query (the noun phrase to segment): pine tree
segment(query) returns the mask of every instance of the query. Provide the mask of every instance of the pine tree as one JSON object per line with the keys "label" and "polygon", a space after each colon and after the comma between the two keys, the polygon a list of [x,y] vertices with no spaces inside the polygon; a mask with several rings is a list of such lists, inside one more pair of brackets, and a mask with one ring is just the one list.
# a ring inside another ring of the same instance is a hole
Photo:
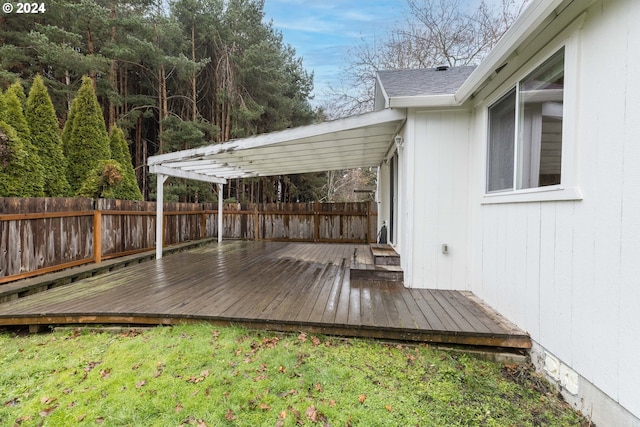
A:
{"label": "pine tree", "polygon": [[142,200],[142,195],[138,186],[130,155],[129,149],[123,131],[115,124],[111,130],[110,141],[110,146],[112,159],[119,163],[122,169],[122,181],[120,185],[114,189],[114,194],[115,198],[127,200]]}
{"label": "pine tree", "polygon": [[58,123],[53,105],[41,76],[37,76],[29,93],[27,104],[26,117],[31,133],[32,142],[40,157],[44,170],[45,177],[44,186],[45,197],[58,197],[70,195],[70,187],[66,177],[67,163],[63,153]]}
{"label": "pine tree", "polygon": [[76,194],[88,176],[89,172],[94,170],[101,160],[109,160],[111,156],[109,145],[109,137],[107,133],[102,111],[96,97],[90,78],[84,77],[80,88],[71,105],[69,116],[71,120],[66,124],[63,134],[63,146],[65,156],[68,162],[67,173],[67,179],[73,192]]}
{"label": "pine tree", "polygon": [[10,125],[0,119],[0,197],[25,197],[25,185],[29,180],[28,155],[27,151],[17,133]]}
{"label": "pine tree", "polygon": [[7,90],[6,93],[14,93],[18,98],[20,102],[22,111],[26,111],[26,103],[27,99],[25,93],[24,88],[20,80],[16,80]]}
{"label": "pine tree", "polygon": [[27,174],[24,178],[22,185],[22,197],[40,197],[44,196],[44,169],[37,151],[32,142],[31,133],[23,112],[22,105],[18,93],[22,90],[22,86],[18,84],[13,84],[3,97],[5,106],[3,115],[0,119],[13,128],[25,151],[24,166]]}

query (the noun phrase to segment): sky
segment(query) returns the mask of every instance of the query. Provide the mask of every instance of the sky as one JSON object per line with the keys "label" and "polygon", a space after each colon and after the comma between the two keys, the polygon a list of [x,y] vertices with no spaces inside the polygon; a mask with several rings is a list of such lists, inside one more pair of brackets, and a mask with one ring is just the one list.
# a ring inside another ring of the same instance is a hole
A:
{"label": "sky", "polygon": [[314,71],[314,104],[318,104],[327,98],[324,94],[329,86],[339,87],[340,83],[340,72],[345,66],[349,49],[384,35],[396,22],[400,22],[406,15],[408,8],[406,0],[265,0],[265,20],[273,22],[274,27],[282,33],[284,41],[295,49],[298,56],[303,58],[303,65],[308,72]]}
{"label": "sky", "polygon": [[[265,21],[272,21],[275,28],[281,32],[285,43],[290,45],[295,49],[298,56],[303,58],[303,65],[308,72],[314,71],[314,104],[318,105],[329,98],[325,94],[329,86],[339,87],[341,72],[347,63],[349,50],[365,42],[370,43],[376,38],[382,38],[392,27],[407,20],[409,10],[406,0],[265,0],[264,10],[265,14]],[[471,7],[476,6],[479,0],[463,0],[463,3],[470,3]],[[500,0],[489,0],[490,3]]]}

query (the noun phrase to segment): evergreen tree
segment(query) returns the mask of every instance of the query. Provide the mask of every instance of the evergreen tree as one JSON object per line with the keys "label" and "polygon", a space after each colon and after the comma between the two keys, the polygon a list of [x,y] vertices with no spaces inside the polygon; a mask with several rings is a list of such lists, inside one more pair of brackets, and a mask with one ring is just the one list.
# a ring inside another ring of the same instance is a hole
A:
{"label": "evergreen tree", "polygon": [[123,169],[117,161],[111,159],[107,160],[101,160],[87,173],[87,177],[78,190],[77,194],[82,197],[96,198],[115,199],[123,192]]}
{"label": "evergreen tree", "polygon": [[30,129],[32,141],[40,157],[44,170],[45,179],[44,184],[44,191],[46,197],[58,197],[70,195],[70,187],[66,177],[67,162],[63,154],[58,122],[53,105],[41,76],[37,76],[29,93],[27,101],[26,119]]}
{"label": "evergreen tree", "polygon": [[26,109],[26,101],[27,101],[24,88],[20,80],[16,80],[7,90],[6,92],[9,93],[14,93],[18,98],[20,102],[23,113]]}
{"label": "evergreen tree", "polygon": [[118,199],[131,200],[142,200],[142,195],[138,186],[132,163],[129,149],[123,131],[115,124],[111,131],[110,140],[111,158],[120,164],[122,171],[122,181],[118,188],[114,189],[114,197]]}
{"label": "evergreen tree", "polygon": [[22,91],[22,87],[19,83],[13,85],[3,96],[5,106],[3,115],[0,119],[13,128],[25,151],[24,165],[27,175],[24,179],[22,191],[22,197],[40,197],[44,196],[44,168],[41,163],[41,159],[32,143],[30,130],[24,115],[21,102],[17,92]]}
{"label": "evergreen tree", "polygon": [[111,156],[109,144],[109,138],[103,117],[102,111],[96,97],[90,78],[84,77],[80,88],[72,103],[70,113],[71,121],[66,124],[63,134],[63,145],[65,156],[68,162],[67,173],[67,179],[73,192],[76,194],[88,176],[89,172],[95,170],[101,160],[109,160]]}
{"label": "evergreen tree", "polygon": [[28,165],[28,153],[16,132],[10,125],[0,119],[0,197],[25,197],[25,184],[28,183],[30,176]]}

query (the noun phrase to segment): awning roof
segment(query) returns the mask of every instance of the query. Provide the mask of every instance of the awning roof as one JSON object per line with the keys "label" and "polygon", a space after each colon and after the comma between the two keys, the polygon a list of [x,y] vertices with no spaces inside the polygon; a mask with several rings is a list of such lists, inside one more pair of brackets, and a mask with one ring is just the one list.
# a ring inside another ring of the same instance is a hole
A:
{"label": "awning roof", "polygon": [[224,184],[226,179],[247,177],[281,175],[363,167],[378,166],[388,153],[395,137],[404,123],[407,114],[402,110],[387,109],[353,117],[280,131],[203,147],[153,156],[148,158],[149,170],[153,173]]}

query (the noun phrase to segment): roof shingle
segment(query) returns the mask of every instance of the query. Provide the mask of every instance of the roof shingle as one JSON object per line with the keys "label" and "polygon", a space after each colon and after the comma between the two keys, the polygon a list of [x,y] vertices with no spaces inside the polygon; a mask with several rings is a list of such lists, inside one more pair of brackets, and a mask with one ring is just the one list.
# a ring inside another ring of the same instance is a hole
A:
{"label": "roof shingle", "polygon": [[420,69],[394,70],[378,72],[380,82],[389,97],[421,96],[436,95],[445,95],[454,94],[469,76],[476,67],[474,66],[459,66],[457,67],[450,67],[445,70],[440,71],[436,68]]}

